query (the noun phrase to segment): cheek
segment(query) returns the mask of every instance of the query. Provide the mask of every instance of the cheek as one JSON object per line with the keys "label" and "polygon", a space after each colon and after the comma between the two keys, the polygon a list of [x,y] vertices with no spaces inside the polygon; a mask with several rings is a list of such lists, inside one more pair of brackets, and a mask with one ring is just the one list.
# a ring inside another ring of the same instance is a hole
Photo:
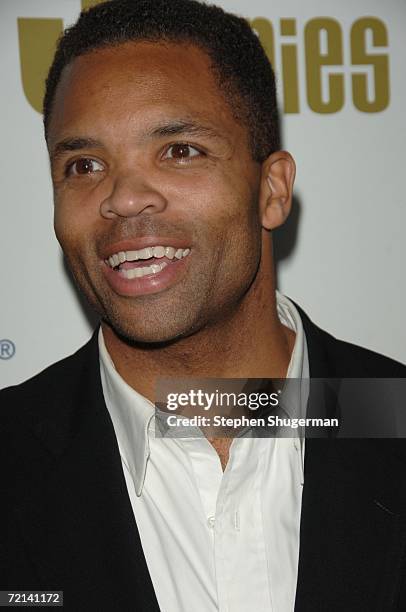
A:
{"label": "cheek", "polygon": [[213,199],[207,201],[207,206],[198,223],[207,242],[206,246],[208,253],[206,261],[206,268],[210,268],[212,279],[217,277],[217,291],[222,285],[222,291],[235,290],[240,287],[246,287],[252,280],[259,265],[261,254],[261,226],[256,194],[244,186],[238,190],[231,190],[213,193]]}
{"label": "cheek", "polygon": [[258,194],[255,187],[238,172],[239,168],[232,167],[223,172],[215,171],[202,177],[196,177],[194,181],[184,185],[175,196],[180,195],[179,201],[186,214],[192,210],[196,222],[200,219],[219,226],[224,227],[233,225],[237,227],[252,224],[254,217],[259,218],[258,207]]}
{"label": "cheek", "polygon": [[207,202],[207,214],[203,213],[201,217],[206,217],[210,231],[214,234],[219,234],[227,241],[228,245],[223,245],[230,247],[233,245],[238,250],[249,243],[255,243],[260,237],[260,219],[256,195],[249,189],[247,185],[243,185],[238,189],[234,188],[213,193],[212,199]]}
{"label": "cheek", "polygon": [[71,214],[67,214],[66,209],[58,203],[55,203],[54,218],[54,228],[56,236],[64,252],[67,253],[71,251],[75,244],[78,238],[78,228],[75,222],[75,217]]}
{"label": "cheek", "polygon": [[261,245],[261,225],[258,205],[257,194],[251,190],[244,184],[237,193],[235,193],[232,201],[229,201],[223,225],[227,234],[227,242],[225,245],[228,265],[234,267],[236,275],[247,276],[252,276],[259,262]]}
{"label": "cheek", "polygon": [[89,238],[92,234],[93,217],[90,207],[78,202],[72,195],[62,191],[54,195],[54,229],[58,240],[63,250],[67,253],[75,251],[88,246]]}

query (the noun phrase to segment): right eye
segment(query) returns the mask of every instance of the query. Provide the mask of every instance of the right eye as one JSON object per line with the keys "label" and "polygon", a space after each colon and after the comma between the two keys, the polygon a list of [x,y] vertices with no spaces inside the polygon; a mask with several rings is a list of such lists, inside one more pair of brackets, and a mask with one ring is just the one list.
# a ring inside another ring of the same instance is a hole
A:
{"label": "right eye", "polygon": [[100,172],[104,170],[104,166],[98,161],[94,159],[90,158],[80,158],[67,166],[66,173],[67,176],[72,176],[87,175],[92,174],[96,172]]}

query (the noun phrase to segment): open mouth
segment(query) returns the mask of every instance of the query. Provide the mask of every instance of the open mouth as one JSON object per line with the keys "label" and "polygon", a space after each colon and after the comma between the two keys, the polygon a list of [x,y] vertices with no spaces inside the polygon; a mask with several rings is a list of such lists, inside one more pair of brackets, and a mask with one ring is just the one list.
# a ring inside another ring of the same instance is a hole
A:
{"label": "open mouth", "polygon": [[126,279],[140,278],[149,275],[157,275],[165,268],[188,256],[191,251],[190,247],[185,249],[168,246],[157,245],[143,248],[138,250],[122,251],[113,254],[104,260],[106,265]]}

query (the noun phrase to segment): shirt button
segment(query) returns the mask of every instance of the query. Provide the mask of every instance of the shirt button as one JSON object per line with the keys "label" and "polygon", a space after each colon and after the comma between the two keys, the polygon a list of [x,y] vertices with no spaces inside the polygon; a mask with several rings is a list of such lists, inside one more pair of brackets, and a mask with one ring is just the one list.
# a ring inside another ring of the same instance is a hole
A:
{"label": "shirt button", "polygon": [[215,524],[215,517],[213,516],[209,516],[207,520],[207,525],[208,523],[209,528],[213,529]]}

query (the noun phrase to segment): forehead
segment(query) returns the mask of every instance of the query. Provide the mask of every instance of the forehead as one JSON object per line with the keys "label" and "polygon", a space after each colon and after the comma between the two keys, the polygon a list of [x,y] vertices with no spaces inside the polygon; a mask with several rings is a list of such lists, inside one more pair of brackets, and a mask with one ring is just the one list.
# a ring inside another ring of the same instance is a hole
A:
{"label": "forehead", "polygon": [[112,126],[117,122],[135,120],[140,127],[146,123],[179,116],[204,119],[215,126],[221,126],[223,131],[243,131],[234,118],[230,104],[219,87],[211,66],[210,58],[204,51],[192,44],[153,42],[142,41],[126,43],[113,47],[102,48],[78,57],[64,69],[56,91],[49,131],[51,141],[54,133],[80,127],[82,123],[87,126],[91,123],[107,122]]}

